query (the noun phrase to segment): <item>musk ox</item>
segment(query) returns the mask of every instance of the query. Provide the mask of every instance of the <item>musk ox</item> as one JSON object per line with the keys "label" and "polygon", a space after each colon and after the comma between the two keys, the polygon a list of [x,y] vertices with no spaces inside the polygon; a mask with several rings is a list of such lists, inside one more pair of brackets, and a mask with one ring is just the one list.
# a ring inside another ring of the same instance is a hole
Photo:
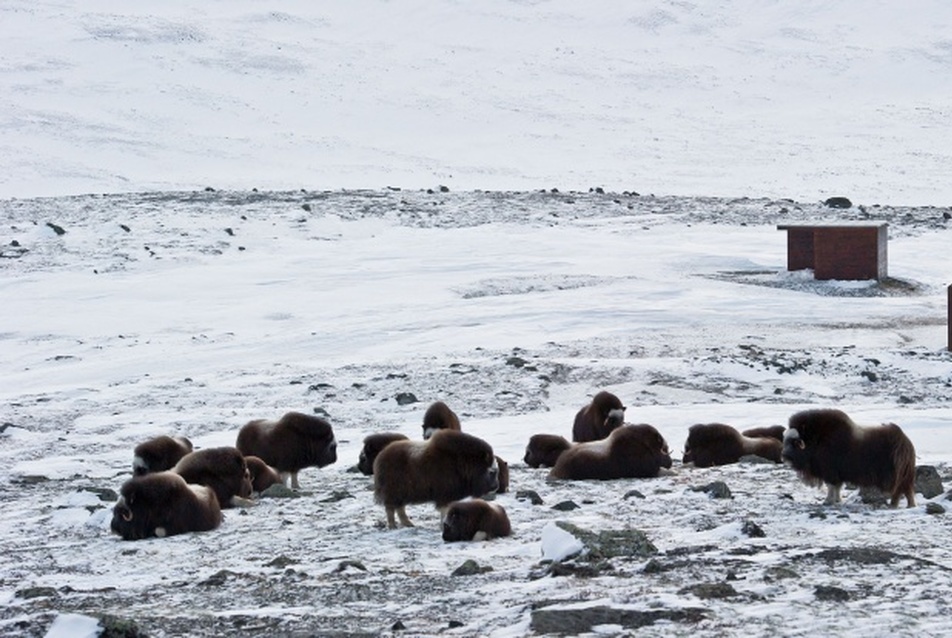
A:
{"label": "musk ox", "polygon": [[576,444],[561,454],[549,474],[549,479],[566,479],[575,480],[594,479],[645,478],[658,476],[662,468],[671,468],[672,462],[667,444],[656,428],[647,424],[626,424],[612,431],[606,439]]}
{"label": "musk ox", "polygon": [[424,440],[429,439],[437,430],[446,429],[460,431],[461,427],[459,419],[455,413],[442,401],[437,401],[428,407],[424,415],[422,427]]}
{"label": "musk ox", "polygon": [[130,478],[120,489],[120,497],[113,510],[111,531],[126,540],[137,540],[152,537],[164,537],[188,532],[207,531],[219,526],[222,519],[221,510],[214,490],[206,486],[190,485],[179,475],[169,471],[165,471]]}
{"label": "musk ox", "polygon": [[373,464],[380,451],[389,444],[395,441],[402,440],[408,440],[408,437],[402,434],[394,432],[385,432],[368,435],[364,440],[362,449],[360,453],[357,466],[359,471],[365,475],[369,476],[373,474]]}
{"label": "musk ox", "polygon": [[337,446],[332,427],[325,419],[297,412],[288,412],[276,421],[263,419],[250,421],[239,430],[236,446],[244,456],[257,456],[280,473],[285,482],[290,475],[292,489],[299,489],[298,472],[305,467],[324,467],[337,461]]}
{"label": "musk ox", "polygon": [[497,504],[488,502],[482,499],[455,501],[447,507],[442,527],[442,539],[447,542],[490,540],[496,538],[510,536],[512,532],[509,519],[503,507]]}
{"label": "musk ox", "polygon": [[747,455],[754,455],[781,463],[782,442],[772,437],[749,437],[742,434],[732,426],[720,423],[692,424],[684,447],[683,464],[693,463],[695,467],[702,468],[737,463],[741,457]]}
{"label": "musk ox", "polygon": [[251,504],[250,497],[253,491],[251,477],[244,456],[234,447],[225,446],[197,450],[186,455],[170,470],[181,476],[187,483],[207,486],[213,490],[221,507],[244,506]]}
{"label": "musk ox", "polygon": [[825,504],[841,503],[840,491],[843,483],[848,482],[861,487],[874,487],[890,495],[890,507],[897,507],[901,496],[905,496],[907,507],[915,507],[915,452],[913,444],[897,425],[892,423],[869,426],[858,426],[842,411],[835,409],[815,409],[798,412],[791,416],[784,438],[782,456],[807,484],[819,487],[825,483],[829,489]]}
{"label": "musk ox", "polygon": [[281,476],[275,469],[268,465],[261,459],[255,456],[248,456],[244,458],[250,475],[253,493],[261,493],[269,487],[276,484],[283,484],[284,482]]}
{"label": "musk ox", "polygon": [[498,470],[498,474],[497,478],[498,482],[498,486],[494,493],[500,494],[508,492],[509,486],[509,464],[499,456],[495,456],[496,465]]}
{"label": "musk ox", "polygon": [[498,470],[491,445],[481,439],[456,430],[443,429],[436,432],[426,441],[396,441],[385,447],[378,455],[374,464],[374,484],[375,500],[385,507],[388,527],[395,528],[397,515],[403,526],[413,526],[405,511],[405,505],[432,502],[441,510],[454,501],[469,497],[476,497],[498,490]]}
{"label": "musk ox", "polygon": [[550,468],[554,466],[559,456],[573,445],[569,441],[560,435],[546,434],[537,434],[530,437],[524,456],[524,462],[532,468],[545,467]]}
{"label": "musk ox", "polygon": [[623,424],[626,407],[616,395],[606,391],[601,391],[595,395],[590,403],[579,410],[575,417],[573,427],[573,442],[584,442],[600,440],[605,438],[615,429]]}
{"label": "musk ox", "polygon": [[773,426],[757,427],[744,430],[742,433],[745,436],[753,438],[773,438],[783,442],[785,427],[781,425]]}
{"label": "musk ox", "polygon": [[141,443],[134,448],[133,474],[137,476],[171,469],[180,459],[193,450],[192,443],[186,438],[161,435]]}

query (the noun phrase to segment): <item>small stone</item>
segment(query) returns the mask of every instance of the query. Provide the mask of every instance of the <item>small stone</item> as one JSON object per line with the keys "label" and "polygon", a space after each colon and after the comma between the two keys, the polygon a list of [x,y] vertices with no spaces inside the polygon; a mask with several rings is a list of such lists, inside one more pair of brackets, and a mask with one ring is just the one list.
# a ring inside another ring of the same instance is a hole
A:
{"label": "small stone", "polygon": [[766,537],[766,534],[760,526],[751,520],[745,520],[741,528],[742,533],[751,538],[762,538]]}
{"label": "small stone", "polygon": [[574,510],[579,508],[580,506],[571,500],[567,500],[558,503],[551,508],[558,511],[569,511]]}
{"label": "small stone", "polygon": [[940,515],[946,513],[946,508],[939,504],[930,502],[926,504],[925,510],[927,514],[934,515]]}
{"label": "small stone", "polygon": [[521,501],[528,500],[533,505],[542,505],[544,502],[540,495],[533,490],[520,490],[515,493],[516,499]]}
{"label": "small stone", "polygon": [[838,587],[832,586],[817,585],[814,589],[815,598],[822,601],[845,602],[850,600],[851,596],[849,592]]}

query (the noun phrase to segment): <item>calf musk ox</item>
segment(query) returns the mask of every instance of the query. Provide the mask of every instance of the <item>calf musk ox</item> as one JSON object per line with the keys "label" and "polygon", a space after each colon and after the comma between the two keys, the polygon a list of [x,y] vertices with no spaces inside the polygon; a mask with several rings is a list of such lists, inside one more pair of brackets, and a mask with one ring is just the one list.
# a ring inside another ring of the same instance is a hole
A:
{"label": "calf musk ox", "polygon": [[742,434],[732,426],[720,423],[692,424],[686,441],[682,460],[684,464],[693,463],[695,467],[702,468],[737,463],[743,455],[755,455],[781,463],[782,442],[772,437],[749,437]]}
{"label": "calf musk ox", "polygon": [[550,468],[554,466],[559,456],[573,445],[562,436],[550,434],[537,434],[530,437],[524,456],[524,462],[532,468],[545,467]]}
{"label": "calf musk ox", "polygon": [[908,507],[915,507],[915,452],[913,444],[897,425],[891,423],[871,426],[858,426],[842,411],[834,409],[816,409],[798,412],[791,416],[784,438],[782,456],[807,484],[819,487],[825,483],[829,489],[825,504],[841,503],[840,491],[843,483],[848,482],[861,487],[874,487],[890,495],[890,507],[897,507],[901,496],[905,497]]}
{"label": "calf musk ox", "polygon": [[187,483],[207,486],[213,490],[221,507],[225,508],[240,505],[250,505],[249,499],[253,491],[251,477],[244,457],[236,448],[227,446],[201,449],[187,454],[170,470],[181,476]]}
{"label": "calf musk ox", "polygon": [[170,471],[165,471],[134,477],[125,482],[120,491],[121,495],[113,510],[111,531],[126,540],[137,540],[152,537],[162,537],[191,532],[212,530],[220,525],[222,516],[218,500],[211,488],[199,485],[188,485],[182,477]]}
{"label": "calf musk ox", "polygon": [[584,442],[600,440],[605,438],[616,428],[622,425],[626,408],[617,396],[607,391],[601,391],[595,395],[590,403],[579,410],[575,417],[572,432],[574,442]]}
{"label": "calf musk ox", "polygon": [[775,426],[755,427],[742,431],[742,435],[753,438],[773,438],[783,442],[785,427],[781,425],[777,425]]}
{"label": "calf musk ox", "polygon": [[429,406],[424,415],[422,427],[424,440],[429,439],[433,433],[440,429],[461,430],[461,425],[458,417],[443,401],[437,401]]}
{"label": "calf musk ox", "polygon": [[561,454],[549,474],[549,479],[565,479],[576,480],[595,479],[604,480],[624,478],[645,478],[658,476],[661,468],[671,468],[672,462],[667,444],[656,428],[647,424],[626,424],[612,431],[606,439],[576,444]]}
{"label": "calf musk ox", "polygon": [[496,538],[510,536],[512,532],[509,519],[504,509],[500,505],[480,499],[455,501],[448,506],[442,525],[442,539],[447,542],[490,540]]}
{"label": "calf musk ox", "polygon": [[481,439],[459,431],[445,429],[436,431],[427,441],[397,441],[389,444],[378,455],[374,463],[374,484],[375,500],[386,508],[388,528],[396,528],[395,514],[403,526],[413,526],[405,511],[405,505],[432,502],[441,510],[451,502],[468,497],[476,497],[498,490],[498,471],[491,446]]}
{"label": "calf musk ox", "polygon": [[324,467],[337,461],[337,446],[332,427],[325,419],[296,412],[288,412],[276,421],[263,419],[250,421],[239,430],[236,446],[244,456],[257,456],[280,473],[285,482],[290,475],[292,489],[299,489],[298,472],[307,467]]}
{"label": "calf musk ox", "polygon": [[253,493],[261,493],[269,487],[276,484],[283,484],[284,482],[281,476],[275,469],[268,465],[261,459],[255,456],[248,456],[244,458],[250,475]]}
{"label": "calf musk ox", "polygon": [[368,435],[364,438],[362,450],[360,452],[357,466],[359,471],[365,475],[369,476],[373,474],[373,464],[380,451],[389,444],[395,441],[402,440],[408,440],[408,437],[402,434],[393,432],[385,432]]}
{"label": "calf musk ox", "polygon": [[193,446],[187,438],[163,435],[152,438],[134,447],[133,471],[134,475],[142,475],[171,469],[180,459],[193,450]]}

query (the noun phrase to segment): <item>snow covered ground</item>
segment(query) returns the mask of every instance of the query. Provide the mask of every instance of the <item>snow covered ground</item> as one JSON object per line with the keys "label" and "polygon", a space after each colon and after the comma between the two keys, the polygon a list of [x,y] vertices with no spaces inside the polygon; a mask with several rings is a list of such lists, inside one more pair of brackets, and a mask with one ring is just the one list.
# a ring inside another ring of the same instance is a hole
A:
{"label": "snow covered ground", "polygon": [[[0,636],[82,635],[103,616],[132,620],[149,636],[291,635],[518,636],[545,633],[671,635],[943,635],[952,630],[948,513],[944,493],[902,511],[874,508],[849,489],[843,506],[823,507],[823,493],[800,483],[787,467],[750,463],[704,470],[674,465],[674,475],[650,480],[556,483],[521,462],[525,442],[536,432],[570,435],[572,416],[601,388],[626,401],[628,420],[658,426],[678,458],[692,423],[722,421],[741,428],[782,423],[802,407],[840,406],[860,422],[896,421],[911,436],[921,465],[934,465],[948,490],[952,475],[952,363],[946,329],[952,185],[946,127],[952,102],[951,9],[938,0],[907,7],[889,3],[735,1],[712,6],[689,2],[545,2],[284,4],[176,2],[135,7],[94,0],[83,3],[4,2],[0,7],[0,445]],[[340,442],[338,463],[302,473],[302,498],[265,498],[251,510],[230,510],[215,532],[125,543],[107,532],[111,507],[130,471],[133,445],[159,433],[182,434],[201,447],[232,444],[241,424],[292,410],[326,414]],[[434,400],[445,401],[511,465],[511,491],[497,498],[510,514],[514,536],[485,543],[444,544],[432,507],[410,507],[417,528],[387,531],[367,478],[352,471],[365,434],[393,429],[418,438],[423,411]],[[815,282],[809,272],[786,272],[785,237],[776,224],[819,219],[884,220],[890,224],[887,282]],[[644,532],[657,553],[543,562],[543,533],[555,520],[594,532]],[[849,196],[856,206],[834,211],[818,203],[830,195]],[[697,489],[722,480],[734,497],[721,500]],[[471,559],[475,574],[455,573]]]}

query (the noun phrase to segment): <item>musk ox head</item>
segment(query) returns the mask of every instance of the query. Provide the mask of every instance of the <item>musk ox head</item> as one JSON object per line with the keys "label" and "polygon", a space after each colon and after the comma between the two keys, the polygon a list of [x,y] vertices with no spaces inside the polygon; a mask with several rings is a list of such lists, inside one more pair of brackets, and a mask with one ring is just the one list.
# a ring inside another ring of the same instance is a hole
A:
{"label": "musk ox head", "polygon": [[190,453],[181,459],[172,470],[184,478],[187,483],[208,486],[214,491],[221,507],[231,507],[237,505],[247,505],[253,490],[252,480],[245,458],[237,448],[226,446],[201,449]]}
{"label": "musk ox head", "polygon": [[154,537],[164,537],[188,532],[212,530],[221,523],[221,511],[214,491],[204,486],[188,485],[182,477],[169,471],[165,471],[131,478],[121,487],[119,500],[114,507],[110,530],[125,540],[136,540]]}
{"label": "musk ox head", "polygon": [[283,480],[279,473],[273,468],[269,466],[261,459],[255,456],[244,457],[245,459],[249,474],[253,493],[261,493],[269,487],[276,484],[283,484]]}
{"label": "musk ox head", "polygon": [[584,442],[604,439],[615,429],[623,424],[626,408],[617,396],[607,391],[600,391],[593,398],[591,402],[577,413],[573,425],[573,442]]}
{"label": "musk ox head", "polygon": [[461,427],[458,416],[442,401],[437,401],[429,406],[424,415],[422,427],[424,440],[429,439],[437,430],[446,429],[460,431]]}
{"label": "musk ox head", "polygon": [[557,459],[560,454],[571,447],[571,443],[562,436],[550,434],[536,434],[531,437],[526,447],[524,458],[524,462],[531,467],[535,468],[542,467],[550,467],[554,466]]}
{"label": "musk ox head", "polygon": [[173,437],[165,435],[161,435],[139,444],[134,449],[133,474],[138,476],[154,472],[164,471],[172,468],[180,459],[193,450],[192,444],[186,437]]}

